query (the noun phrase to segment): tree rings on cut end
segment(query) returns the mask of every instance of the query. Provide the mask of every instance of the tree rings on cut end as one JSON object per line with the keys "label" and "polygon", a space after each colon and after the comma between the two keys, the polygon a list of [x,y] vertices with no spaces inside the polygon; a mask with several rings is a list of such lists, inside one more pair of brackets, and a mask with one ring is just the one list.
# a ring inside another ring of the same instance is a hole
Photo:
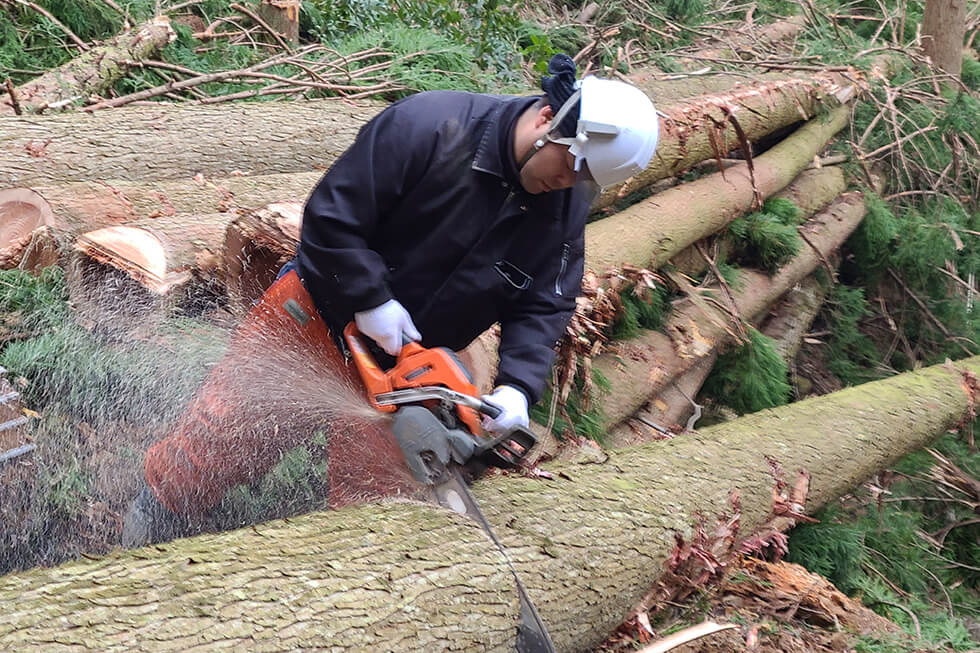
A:
{"label": "tree rings on cut end", "polygon": [[0,189],[0,269],[21,268],[34,270],[56,263],[57,253],[52,232],[54,220],[52,212],[47,202],[38,193],[26,188]]}

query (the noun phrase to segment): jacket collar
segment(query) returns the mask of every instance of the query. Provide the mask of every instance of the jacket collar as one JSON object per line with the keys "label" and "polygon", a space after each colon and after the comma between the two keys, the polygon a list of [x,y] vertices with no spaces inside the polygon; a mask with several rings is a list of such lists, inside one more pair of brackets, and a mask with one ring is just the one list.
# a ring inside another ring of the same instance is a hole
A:
{"label": "jacket collar", "polygon": [[476,152],[472,166],[474,170],[492,174],[503,179],[513,182],[517,174],[511,144],[513,130],[518,117],[539,98],[535,96],[508,98],[502,101],[489,116],[479,145]]}

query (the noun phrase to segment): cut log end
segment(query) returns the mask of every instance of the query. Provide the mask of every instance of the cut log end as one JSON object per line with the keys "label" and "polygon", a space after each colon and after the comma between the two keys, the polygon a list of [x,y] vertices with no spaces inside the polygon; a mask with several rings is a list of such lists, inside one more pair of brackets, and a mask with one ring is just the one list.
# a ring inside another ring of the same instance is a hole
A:
{"label": "cut log end", "polygon": [[163,295],[175,286],[187,281],[190,272],[168,272],[168,258],[166,249],[158,237],[146,229],[123,226],[115,226],[89,232],[80,236],[75,246],[76,251],[95,262],[102,263],[124,272],[151,291]]}
{"label": "cut log end", "polygon": [[51,209],[46,201],[40,195],[29,189],[23,188],[0,190],[0,269],[7,269],[19,267],[32,270],[56,263],[57,257],[51,231],[54,221]]}

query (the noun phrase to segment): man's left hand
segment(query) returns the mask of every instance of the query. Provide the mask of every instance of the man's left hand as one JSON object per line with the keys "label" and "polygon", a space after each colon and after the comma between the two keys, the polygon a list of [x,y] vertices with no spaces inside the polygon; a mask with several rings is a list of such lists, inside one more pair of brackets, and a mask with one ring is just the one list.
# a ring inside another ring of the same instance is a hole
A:
{"label": "man's left hand", "polygon": [[484,417],[484,427],[492,433],[499,434],[507,433],[519,426],[527,427],[529,422],[527,398],[523,392],[509,385],[500,385],[491,394],[483,395],[483,400],[500,408],[502,412],[496,418]]}

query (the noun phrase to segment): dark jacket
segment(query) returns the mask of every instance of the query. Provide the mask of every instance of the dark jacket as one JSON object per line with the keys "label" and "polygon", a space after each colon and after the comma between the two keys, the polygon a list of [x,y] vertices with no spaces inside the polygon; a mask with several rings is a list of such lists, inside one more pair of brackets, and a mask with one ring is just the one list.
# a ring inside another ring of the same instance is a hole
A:
{"label": "dark jacket", "polygon": [[332,330],[342,328],[356,312],[372,308],[394,297],[406,308],[423,336],[423,345],[461,349],[498,320],[502,328],[497,384],[509,384],[523,390],[533,404],[539,399],[554,356],[554,347],[571,317],[583,272],[584,224],[592,196],[585,186],[537,195],[526,194],[520,184],[511,146],[516,118],[537,99],[439,91],[416,94],[394,104],[363,127],[354,143],[316,186],[306,205],[297,260],[300,275]]}

